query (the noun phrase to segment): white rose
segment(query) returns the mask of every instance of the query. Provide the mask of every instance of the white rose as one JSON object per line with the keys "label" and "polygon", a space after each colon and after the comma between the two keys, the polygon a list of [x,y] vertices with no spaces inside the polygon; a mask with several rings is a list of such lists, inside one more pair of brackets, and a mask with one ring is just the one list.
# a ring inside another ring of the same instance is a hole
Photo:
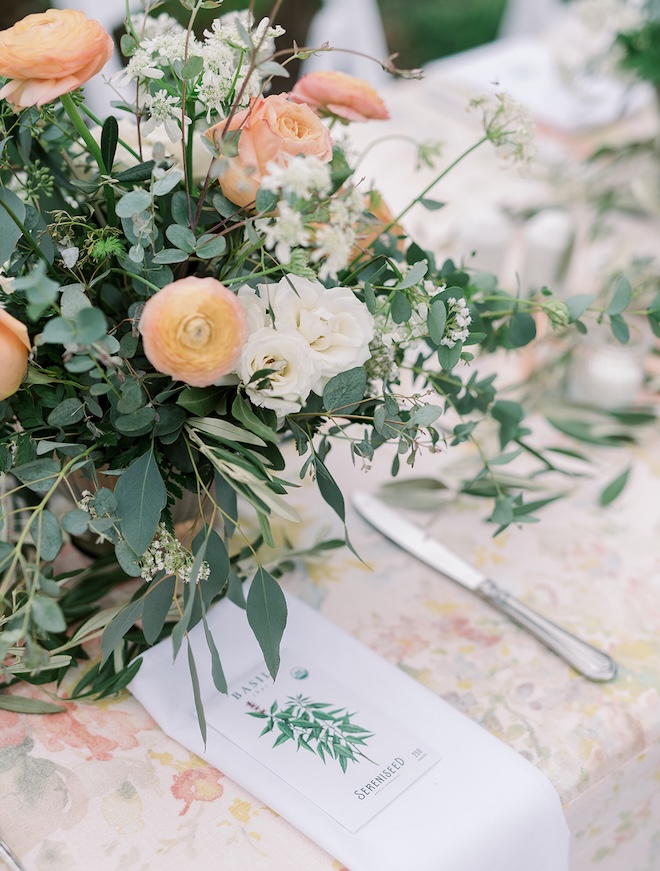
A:
{"label": "white rose", "polygon": [[334,376],[364,363],[370,356],[369,344],[374,337],[374,320],[364,303],[358,300],[351,289],[345,287],[325,288],[321,283],[291,275],[269,287],[259,286],[264,297],[267,289],[277,329],[281,329],[287,324],[293,325],[298,333],[307,341],[319,368],[319,376],[311,389],[320,395],[326,383]]}
{"label": "white rose", "polygon": [[237,292],[237,297],[244,309],[246,313],[248,325],[248,330],[250,334],[265,326],[269,326],[271,322],[267,312],[267,299],[264,293],[265,287],[260,285],[261,296],[257,295],[256,291],[247,285],[242,285]]}
{"label": "white rose", "polygon": [[[318,369],[308,344],[301,335],[291,330],[276,330],[270,327],[263,327],[250,334],[241,354],[237,370],[240,380],[253,404],[275,410],[280,417],[300,410],[318,377]],[[254,374],[265,369],[275,369],[274,373],[268,376],[268,386],[259,388],[259,382],[248,384]]]}

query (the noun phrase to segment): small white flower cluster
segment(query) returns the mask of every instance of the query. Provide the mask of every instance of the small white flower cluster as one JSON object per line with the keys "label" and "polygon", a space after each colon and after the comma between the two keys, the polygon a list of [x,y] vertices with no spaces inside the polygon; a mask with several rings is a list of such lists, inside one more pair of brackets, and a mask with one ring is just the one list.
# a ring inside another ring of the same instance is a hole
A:
{"label": "small white flower cluster", "polygon": [[383,310],[379,311],[376,316],[376,330],[381,343],[386,347],[395,346],[402,349],[410,347],[428,335],[427,317],[429,309],[425,303],[418,303],[408,320],[398,324],[392,321],[389,313]]}
{"label": "small white flower cluster", "polygon": [[171,32],[182,32],[184,29],[175,18],[166,13],[162,13],[157,16],[152,16],[145,13],[134,13],[132,17],[133,28],[137,36],[142,40],[149,40],[166,33]]}
{"label": "small white flower cluster", "polygon": [[388,381],[395,379],[398,373],[398,369],[395,359],[395,355],[396,345],[392,343],[386,343],[384,339],[384,334],[376,328],[375,336],[370,346],[370,358],[365,365],[370,382],[379,380]]}
{"label": "small white flower cluster", "polygon": [[266,164],[267,174],[263,177],[261,185],[264,189],[287,196],[291,196],[306,200],[317,194],[322,196],[329,193],[331,185],[331,179],[329,166],[313,156],[295,155],[286,165],[281,166],[272,161]]}
{"label": "small white flower cluster", "polygon": [[517,162],[526,163],[532,160],[536,154],[535,136],[536,132],[534,123],[528,109],[505,92],[500,92],[488,97],[480,97],[471,101],[468,108],[477,108],[481,110],[485,134],[495,147],[499,149],[505,158]]}
{"label": "small white flower cluster", "polygon": [[[244,107],[261,91],[262,75],[258,68],[259,61],[271,55],[274,49],[273,39],[285,32],[281,27],[271,27],[268,19],[264,19],[255,26],[253,16],[248,12],[232,12],[215,19],[210,30],[206,30],[202,41],[190,34],[169,15],[163,14],[156,18],[140,15],[133,17],[133,29],[140,40],[125,69],[113,79],[120,88],[132,81],[140,81],[140,101],[148,100],[144,80],[162,80],[173,63],[194,57],[202,58],[203,67],[200,77],[189,85],[195,97],[206,110],[207,122],[211,123],[213,113],[223,117],[236,96],[240,93],[239,107]],[[249,34],[255,46],[263,39],[257,60],[257,68],[250,73],[250,48],[241,35],[241,28]],[[151,129],[158,125],[153,121]]]}
{"label": "small white flower cluster", "polygon": [[[181,139],[181,105],[179,100],[162,88],[153,95],[146,94],[144,104],[149,113],[149,117],[142,124],[142,131],[145,136],[149,136],[162,126],[171,143]],[[190,119],[184,115],[184,125],[190,124]]]}
{"label": "small white flower cluster", "polygon": [[[334,376],[365,363],[371,355],[369,346],[374,334],[374,321],[365,304],[358,299],[350,288],[342,287],[326,288],[319,282],[289,274],[274,285],[258,285],[256,290],[246,285],[239,289],[238,297],[246,311],[250,333],[235,371],[253,404],[275,410],[281,416],[299,411],[311,392],[321,395],[326,384]],[[271,374],[256,382],[252,380],[255,373],[271,369]]]}
{"label": "small white flower cluster", "polygon": [[469,326],[472,321],[467,304],[463,298],[457,299],[450,296],[447,300],[447,318],[445,328],[445,334],[441,340],[440,344],[452,348],[459,342],[463,342],[469,337]]}
{"label": "small white flower cluster", "polygon": [[276,257],[282,265],[290,264],[293,249],[297,247],[306,247],[310,241],[310,233],[305,227],[301,213],[287,204],[285,201],[281,201],[278,207],[278,215],[272,219],[267,218],[255,220],[255,228],[264,235],[264,244],[268,250],[274,250]]}
{"label": "small white flower cluster", "polygon": [[91,503],[94,498],[94,494],[85,488],[81,493],[81,497],[77,504],[77,508],[89,514],[93,518],[98,517],[95,510]]}
{"label": "small white flower cluster", "polygon": [[331,186],[330,168],[315,157],[298,155],[289,160],[285,166],[278,166],[271,162],[267,166],[268,173],[261,184],[265,189],[282,195],[273,216],[255,220],[255,226],[265,237],[266,248],[273,251],[283,265],[290,264],[294,248],[311,248],[311,262],[320,263],[319,276],[321,280],[337,277],[338,272],[350,265],[356,240],[356,226],[364,211],[364,197],[355,187],[349,186],[330,200],[323,216],[319,216],[315,209],[314,196],[324,197],[329,193]]}
{"label": "small white flower cluster", "polygon": [[[159,572],[163,571],[168,575],[177,575],[182,582],[189,584],[194,561],[193,557],[167,529],[164,523],[160,522],[157,533],[141,561],[141,577],[148,582],[152,581]],[[207,561],[202,561],[196,581],[206,581],[210,574],[210,567]]]}

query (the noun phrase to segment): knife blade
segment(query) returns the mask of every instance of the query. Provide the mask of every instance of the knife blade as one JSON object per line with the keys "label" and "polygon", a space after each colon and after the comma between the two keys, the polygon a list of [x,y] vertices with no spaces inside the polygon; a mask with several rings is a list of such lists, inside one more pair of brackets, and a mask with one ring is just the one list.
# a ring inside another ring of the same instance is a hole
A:
{"label": "knife blade", "polygon": [[549,649],[562,658],[576,670],[592,681],[610,681],[617,675],[617,664],[609,655],[552,622],[501,588],[477,568],[453,552],[425,530],[388,505],[367,492],[358,491],[352,494],[352,502],[357,511],[367,522],[393,542],[420,560],[479,596],[542,642]]}

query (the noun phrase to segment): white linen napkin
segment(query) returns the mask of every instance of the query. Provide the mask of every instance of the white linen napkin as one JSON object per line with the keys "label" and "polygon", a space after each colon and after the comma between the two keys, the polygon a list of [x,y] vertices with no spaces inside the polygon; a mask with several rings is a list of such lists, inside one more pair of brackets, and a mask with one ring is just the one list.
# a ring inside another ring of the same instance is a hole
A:
{"label": "white linen napkin", "polygon": [[[243,613],[229,601],[219,602],[210,612],[207,620],[221,653],[230,692],[227,698],[213,688],[210,659],[200,624],[190,632],[209,729],[206,748],[199,732],[185,649],[173,663],[169,638],[143,654],[143,664],[129,688],[166,733],[235,780],[354,871],[568,871],[568,831],[557,793],[543,774],[513,750],[295,598],[286,596],[289,612],[281,669],[275,684],[266,676],[262,656]],[[324,760],[289,741],[273,748],[277,730],[259,738],[274,693],[284,697],[294,682],[306,694],[318,670],[325,672],[320,684],[330,697],[321,700],[347,709],[356,724],[378,734],[359,747],[366,755],[343,774],[335,759]],[[408,774],[418,759],[422,757],[421,774]],[[244,716],[249,711],[261,713],[261,719]],[[306,777],[312,797],[303,794]],[[415,738],[420,746],[408,754]]]}

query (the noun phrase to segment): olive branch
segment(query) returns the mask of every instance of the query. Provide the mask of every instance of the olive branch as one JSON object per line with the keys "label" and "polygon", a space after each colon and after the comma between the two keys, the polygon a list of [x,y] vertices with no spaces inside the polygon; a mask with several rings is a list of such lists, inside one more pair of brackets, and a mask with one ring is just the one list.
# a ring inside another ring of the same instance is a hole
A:
{"label": "olive branch", "polygon": [[329,703],[314,702],[309,698],[301,695],[287,697],[285,708],[280,708],[277,701],[273,702],[268,713],[261,709],[247,712],[251,717],[268,720],[259,737],[277,730],[277,735],[273,748],[292,740],[296,742],[296,751],[303,749],[316,754],[325,765],[328,758],[336,760],[345,774],[349,762],[358,763],[363,760],[375,763],[358,748],[365,746],[374,733],[352,722],[355,712],[349,713],[347,708],[333,708]]}

